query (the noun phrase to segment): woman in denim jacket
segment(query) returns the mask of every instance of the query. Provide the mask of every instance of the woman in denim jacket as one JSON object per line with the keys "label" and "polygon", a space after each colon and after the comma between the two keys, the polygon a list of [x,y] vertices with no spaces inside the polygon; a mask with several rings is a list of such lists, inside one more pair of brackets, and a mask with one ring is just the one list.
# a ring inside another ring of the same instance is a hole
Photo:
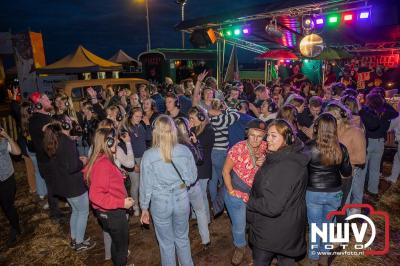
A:
{"label": "woman in denim jacket", "polygon": [[142,158],[140,172],[141,172],[140,185],[140,206],[142,210],[141,223],[149,224],[150,220],[149,206],[151,201],[150,211],[152,216],[161,253],[161,262],[163,266],[176,265],[175,252],[176,251],[180,265],[184,266],[193,265],[191,254],[190,243],[188,234],[189,230],[189,213],[190,211],[187,187],[194,183],[197,178],[197,171],[195,162],[192,154],[186,146],[177,143],[177,129],[172,118],[165,115],[160,115],[155,122],[153,133],[153,143],[152,148],[146,151]]}

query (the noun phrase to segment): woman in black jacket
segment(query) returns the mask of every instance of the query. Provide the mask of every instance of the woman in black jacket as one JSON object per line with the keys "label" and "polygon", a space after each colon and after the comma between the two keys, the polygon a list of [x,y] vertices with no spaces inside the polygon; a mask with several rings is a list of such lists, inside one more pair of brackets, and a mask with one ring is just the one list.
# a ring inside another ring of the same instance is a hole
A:
{"label": "woman in black jacket", "polygon": [[69,132],[73,128],[68,116],[64,116],[64,119],[60,122],[57,121],[45,126],[43,143],[46,154],[49,158],[49,165],[54,177],[52,183],[54,194],[66,198],[72,209],[70,221],[71,247],[76,251],[80,251],[87,250],[94,247],[95,243],[84,239],[89,211],[89,202],[87,189],[84,183],[82,171],[83,165],[87,162],[87,157],[80,157],[74,140],[70,137]]}
{"label": "woman in black jacket", "polygon": [[306,253],[305,231],[306,227],[306,210],[305,195],[307,183],[307,167],[310,157],[304,150],[304,144],[296,137],[290,124],[286,120],[276,119],[268,127],[268,151],[265,162],[260,168],[255,176],[253,185],[247,205],[247,219],[249,226],[249,242],[252,246],[254,266],[269,265],[276,254],[280,265],[294,265],[296,258]]}
{"label": "woman in black jacket", "polygon": [[203,198],[204,203],[206,207],[206,213],[209,224],[210,222],[209,204],[208,200],[207,191],[208,182],[212,175],[212,168],[211,155],[212,149],[214,145],[215,135],[214,131],[210,123],[207,115],[201,108],[197,107],[193,107],[188,111],[190,126],[190,131],[194,133],[201,146],[203,154],[203,163],[197,166],[198,170],[198,174],[199,182],[201,187]]}
{"label": "woman in black jacket", "polygon": [[380,165],[384,150],[384,144],[387,133],[390,126],[390,121],[398,116],[397,112],[393,107],[386,103],[381,94],[372,90],[367,96],[366,101],[366,105],[358,112],[365,127],[367,142],[367,147],[366,170],[369,174],[368,183],[368,191],[375,200],[378,195],[378,191],[380,172]]}
{"label": "woman in black jacket", "polygon": [[[306,197],[308,221],[311,229],[311,224],[315,223],[318,228],[322,231],[322,223],[329,223],[333,221],[325,218],[329,212],[338,210],[341,205],[343,194],[341,187],[342,183],[341,181],[342,177],[350,177],[352,173],[352,168],[347,150],[345,146],[339,142],[337,132],[337,122],[335,117],[329,113],[323,113],[318,117],[314,123],[314,139],[307,144],[311,154],[311,160],[308,166],[309,174]],[[317,234],[315,242],[310,241],[308,255],[311,265],[317,266],[318,262],[322,265],[328,265],[328,256],[323,256],[320,261],[318,252],[326,252],[325,246],[330,243],[324,242]],[[310,228],[310,240],[311,238],[311,230]]]}

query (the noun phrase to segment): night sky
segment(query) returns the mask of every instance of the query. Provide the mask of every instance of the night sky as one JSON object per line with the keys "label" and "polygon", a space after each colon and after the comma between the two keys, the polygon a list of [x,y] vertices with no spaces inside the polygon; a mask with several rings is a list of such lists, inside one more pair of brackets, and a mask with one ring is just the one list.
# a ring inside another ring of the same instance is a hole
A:
{"label": "night sky", "polygon": [[[118,49],[122,49],[133,57],[146,50],[147,37],[144,0],[98,0],[94,1],[66,0],[12,0],[10,1],[2,1],[0,12],[0,31],[6,31],[10,30],[14,33],[24,31],[29,29],[38,32],[42,32],[44,42],[47,64],[51,63],[74,51],[80,43],[96,54],[105,58],[111,57]],[[175,31],[174,27],[180,20],[180,6],[173,0],[149,0],[150,21],[152,48],[181,48],[180,32]],[[185,15],[188,19],[217,14],[231,10],[267,2],[266,0],[188,0]]]}

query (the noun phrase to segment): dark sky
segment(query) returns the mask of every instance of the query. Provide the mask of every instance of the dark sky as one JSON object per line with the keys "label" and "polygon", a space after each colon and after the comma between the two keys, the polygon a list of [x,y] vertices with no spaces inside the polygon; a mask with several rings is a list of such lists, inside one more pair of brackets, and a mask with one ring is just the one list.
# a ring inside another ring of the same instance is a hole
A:
{"label": "dark sky", "polygon": [[[51,63],[75,50],[78,45],[82,44],[97,55],[107,58],[111,57],[118,49],[124,49],[130,56],[135,57],[146,49],[147,38],[144,0],[85,0],[7,0],[1,2],[0,13],[0,31],[6,31],[10,30],[14,33],[27,30],[42,32],[44,43],[47,63]],[[152,48],[164,47],[172,48],[181,46],[180,32],[176,32],[173,27],[180,19],[180,7],[172,0],[149,0],[150,20]],[[195,18],[219,13],[248,6],[268,2],[264,0],[188,0],[186,7],[186,19]]]}

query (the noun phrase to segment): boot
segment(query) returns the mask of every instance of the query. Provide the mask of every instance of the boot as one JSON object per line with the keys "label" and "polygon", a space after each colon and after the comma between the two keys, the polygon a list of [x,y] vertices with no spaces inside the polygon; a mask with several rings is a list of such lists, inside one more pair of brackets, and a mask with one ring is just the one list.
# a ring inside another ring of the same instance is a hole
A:
{"label": "boot", "polygon": [[236,247],[235,248],[232,258],[231,262],[233,266],[234,265],[237,266],[241,264],[243,260],[245,253],[246,247],[239,247],[241,248]]}

